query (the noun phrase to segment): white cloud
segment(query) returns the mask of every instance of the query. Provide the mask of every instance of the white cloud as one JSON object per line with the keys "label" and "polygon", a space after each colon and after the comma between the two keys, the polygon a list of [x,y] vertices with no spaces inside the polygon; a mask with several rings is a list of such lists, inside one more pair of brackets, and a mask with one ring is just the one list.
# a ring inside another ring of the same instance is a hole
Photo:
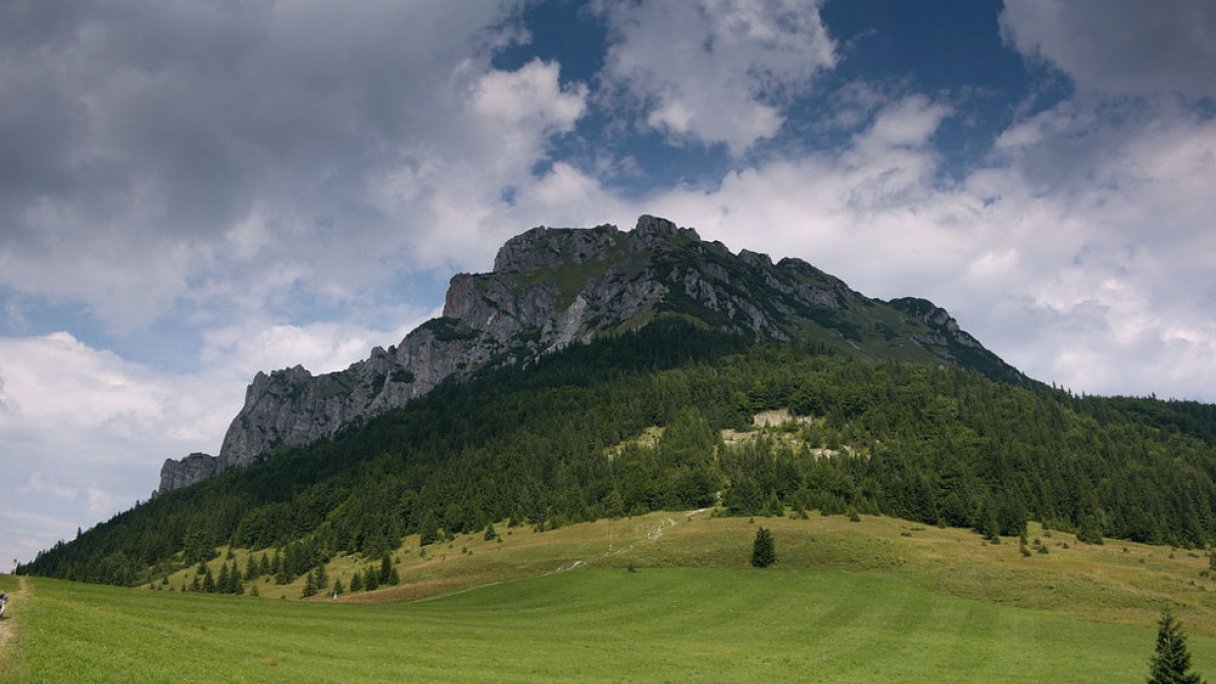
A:
{"label": "white cloud", "polygon": [[403,311],[393,322],[402,321],[389,330],[375,330],[359,325],[324,322],[302,325],[277,324],[253,321],[203,331],[202,361],[209,368],[224,371],[248,380],[257,371],[268,371],[300,364],[315,374],[332,372],[344,369],[355,361],[366,358],[371,347],[397,344],[411,329],[440,312]]}
{"label": "white cloud", "polygon": [[1000,19],[1002,33],[1023,55],[1050,61],[1074,78],[1079,89],[1114,94],[1148,94],[1175,92],[1194,97],[1216,97],[1216,13],[1216,5],[1206,0],[1172,0],[1166,4],[1134,0],[1006,0]]}
{"label": "white cloud", "polygon": [[400,323],[390,330],[375,330],[350,324],[319,323],[301,326],[250,322],[205,331],[201,370],[187,374],[159,371],[87,345],[65,332],[25,338],[0,337],[0,474],[11,484],[0,503],[0,518],[20,519],[23,523],[0,537],[0,568],[7,567],[12,557],[31,560],[34,552],[53,544],[77,526],[87,527],[146,498],[157,485],[160,465],[165,458],[179,458],[193,451],[216,452],[229,423],[240,408],[245,386],[255,372],[302,364],[315,373],[339,370],[366,356],[372,346],[393,344],[424,319],[437,312],[398,312]]}
{"label": "white cloud", "polygon": [[501,121],[513,127],[527,124],[528,129],[544,133],[552,131],[569,132],[584,112],[587,88],[581,84],[562,90],[558,79],[560,67],[556,62],[545,62],[535,58],[515,72],[494,70],[485,74],[477,81],[472,98],[473,108],[480,114],[488,118]]}
{"label": "white cloud", "polygon": [[36,538],[0,535],[0,558],[5,566],[15,553],[28,561],[31,542],[44,547],[61,537],[67,528],[85,526],[147,496],[154,487],[161,460],[216,443],[242,398],[234,384],[196,376],[161,375],[108,352],[91,348],[65,332],[46,336],[25,338],[0,338],[0,373],[6,393],[5,409],[0,415],[0,470],[10,484],[0,505],[0,517],[24,517]]}
{"label": "white cloud", "polygon": [[781,105],[807,89],[816,73],[835,64],[835,47],[820,18],[818,0],[699,0],[695,2],[667,2],[651,0],[637,3],[605,3],[605,12],[615,34],[604,71],[612,84],[640,99],[648,110],[645,123],[674,142],[724,143],[736,157],[758,140],[775,137],[784,121]]}
{"label": "white cloud", "polygon": [[30,560],[39,552],[59,541],[67,541],[74,537],[75,530],[82,525],[76,520],[54,515],[50,515],[11,510],[0,509],[0,527],[5,533],[0,539],[0,569],[6,572],[11,571],[16,561],[23,562]]}
{"label": "white cloud", "polygon": [[1216,200],[1201,188],[1216,187],[1216,124],[1168,107],[1106,121],[1084,106],[1069,102],[1015,126],[1000,139],[993,160],[955,185],[943,185],[936,175],[941,161],[927,142],[948,110],[916,95],[883,106],[871,125],[842,153],[769,161],[728,175],[712,190],[684,188],[658,193],[636,208],[668,216],[730,246],[805,258],[873,297],[925,296],[946,307],[987,346],[1033,376],[1092,393],[1170,394],[1182,397],[1216,399],[1216,323],[1209,312],[1216,286],[1209,276],[1216,237],[1209,227]]}

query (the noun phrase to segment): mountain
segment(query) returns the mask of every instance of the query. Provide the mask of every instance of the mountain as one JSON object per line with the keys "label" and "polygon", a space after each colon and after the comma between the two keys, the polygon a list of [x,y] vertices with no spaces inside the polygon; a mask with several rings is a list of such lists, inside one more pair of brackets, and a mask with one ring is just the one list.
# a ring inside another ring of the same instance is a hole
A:
{"label": "mountain", "polygon": [[244,406],[228,428],[218,458],[199,453],[163,463],[159,494],[189,485],[233,468],[250,465],[278,449],[299,447],[332,437],[341,429],[403,406],[428,392],[449,377],[466,377],[479,370],[529,363],[570,345],[639,329],[658,319],[679,318],[702,328],[780,342],[801,341],[862,358],[941,364],[975,370],[994,380],[1022,386],[1032,382],[964,332],[945,310],[923,299],[903,298],[886,302],[861,295],[836,278],[799,259],[785,258],[775,263],[766,255],[745,250],[733,255],[722,243],[703,241],[692,228],[679,228],[669,220],[643,215],[631,232],[607,224],[591,228],[534,228],[507,241],[498,251],[492,273],[454,275],[446,296],[443,316],[424,323],[388,350],[376,347],[368,358],[338,372],[315,376],[301,366],[257,375],[247,389]]}
{"label": "mountain", "polygon": [[312,445],[278,449],[263,460],[157,496],[39,554],[17,572],[122,585],[156,582],[217,557],[222,565],[229,551],[268,558],[279,591],[308,575],[379,564],[386,554],[442,560],[472,534],[487,538],[525,524],[538,532],[603,518],[713,508],[716,515],[886,515],[921,524],[973,529],[992,540],[1015,541],[1031,519],[1094,544],[1107,537],[1201,549],[1216,538],[1216,406],[1151,399],[1080,397],[1040,384],[999,382],[957,365],[869,359],[817,342],[781,342],[715,330],[673,314],[619,335],[601,335],[587,344],[572,344],[523,364],[488,366],[441,384],[406,405],[348,426]]}

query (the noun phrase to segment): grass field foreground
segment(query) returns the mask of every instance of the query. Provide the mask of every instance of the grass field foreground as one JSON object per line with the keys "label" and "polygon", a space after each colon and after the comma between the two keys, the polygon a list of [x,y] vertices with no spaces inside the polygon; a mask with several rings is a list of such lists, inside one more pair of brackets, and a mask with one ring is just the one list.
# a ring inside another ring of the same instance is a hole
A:
{"label": "grass field foreground", "polygon": [[[209,595],[139,591],[37,579],[33,600],[22,608],[17,669],[8,676],[15,682],[390,681],[835,681],[1142,682],[1152,646],[1153,627],[1087,622],[1060,614],[980,602],[920,588],[889,572],[657,568],[634,571],[615,569],[585,569],[504,583],[441,598],[413,603],[365,604],[264,601]],[[1192,637],[1197,667],[1210,672],[1216,664],[1216,638]]]}
{"label": "grass field foreground", "polygon": [[[1207,577],[1207,559],[1196,552],[1108,541],[1104,546],[1079,545],[1072,535],[1031,530],[1049,553],[1023,556],[1015,538],[995,546],[964,530],[939,529],[882,517],[755,518],[718,518],[705,512],[665,513],[565,527],[545,532],[499,526],[502,542],[468,534],[420,552],[411,538],[396,554],[403,585],[341,598],[298,601],[300,584],[259,583],[262,598],[123,589],[32,578],[27,594],[12,606],[16,635],[5,655],[12,681],[567,681],[571,680],[726,681],[1138,681],[1145,677],[1159,607],[1169,602],[1182,618],[1200,672],[1216,673],[1216,581]],[[763,572],[746,567],[751,540],[759,524],[774,530],[779,563]],[[374,561],[339,556],[327,568],[331,576],[345,578]],[[171,576],[169,586],[179,586],[196,572],[190,567]],[[15,588],[15,578],[0,576],[0,587]],[[238,549],[236,559],[243,568],[248,553]]]}

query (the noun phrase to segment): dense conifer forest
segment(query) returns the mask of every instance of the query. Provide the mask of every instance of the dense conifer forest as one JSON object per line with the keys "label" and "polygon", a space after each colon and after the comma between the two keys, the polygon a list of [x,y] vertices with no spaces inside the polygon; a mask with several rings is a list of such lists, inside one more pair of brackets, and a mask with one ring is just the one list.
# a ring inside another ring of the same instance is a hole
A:
{"label": "dense conifer forest", "polygon": [[[402,409],[345,430],[329,442],[273,454],[262,462],[150,500],[42,553],[18,572],[129,585],[211,558],[219,545],[268,550],[285,559],[275,571],[295,578],[337,553],[358,553],[373,561],[400,544],[403,535],[419,533],[424,544],[498,523],[548,529],[597,518],[717,505],[736,515],[881,513],[930,524],[971,528],[992,539],[1020,533],[1031,518],[1099,544],[1105,536],[1196,548],[1216,538],[1216,406],[1156,399],[1083,397],[1041,385],[1019,387],[993,382],[970,370],[848,358],[811,345],[762,343],[702,330],[672,317],[625,335],[570,348],[527,367],[488,372],[463,383],[449,382]],[[723,440],[722,429],[748,434],[757,412],[785,408],[803,418],[743,439]],[[656,440],[636,439],[651,425],[665,428]]]}

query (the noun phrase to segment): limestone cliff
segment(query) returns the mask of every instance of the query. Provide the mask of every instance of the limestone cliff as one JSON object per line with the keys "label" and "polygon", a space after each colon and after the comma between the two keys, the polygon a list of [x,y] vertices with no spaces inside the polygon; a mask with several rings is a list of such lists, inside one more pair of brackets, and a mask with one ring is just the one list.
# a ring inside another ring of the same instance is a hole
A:
{"label": "limestone cliff", "polygon": [[202,453],[193,453],[179,460],[167,459],[162,466],[160,482],[157,492],[163,492],[189,485],[215,475],[219,472],[218,461],[217,457]]}
{"label": "limestone cliff", "polygon": [[569,345],[640,327],[659,317],[677,316],[700,325],[776,341],[804,340],[861,356],[964,365],[1006,382],[1025,382],[1023,375],[983,348],[943,310],[920,298],[885,302],[864,297],[839,280],[796,258],[773,263],[769,256],[744,250],[736,255],[719,242],[705,242],[692,230],[657,217],[642,216],[631,232],[607,225],[586,229],[535,228],[509,240],[499,249],[492,273],[455,275],[451,280],[442,317],[421,325],[394,347],[373,349],[369,357],[340,372],[315,376],[301,366],[257,375],[247,390],[244,406],[227,430],[219,456],[212,462],[192,456],[164,464],[160,492],[187,485],[230,468],[248,465],[277,448],[301,446],[330,437],[341,428],[392,409],[426,393],[449,376],[461,377],[480,368],[521,363]]}

